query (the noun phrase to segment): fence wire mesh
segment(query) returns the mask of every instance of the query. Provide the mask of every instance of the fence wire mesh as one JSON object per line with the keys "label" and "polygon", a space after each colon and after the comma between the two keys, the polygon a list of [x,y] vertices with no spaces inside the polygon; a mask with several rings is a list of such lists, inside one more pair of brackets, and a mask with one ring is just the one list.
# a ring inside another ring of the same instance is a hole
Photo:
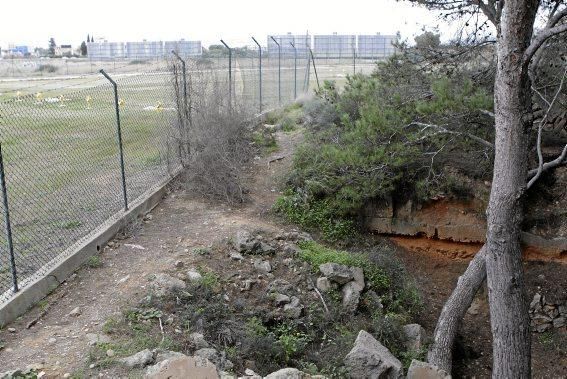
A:
{"label": "fence wire mesh", "polygon": [[[191,124],[210,114],[212,106],[216,112],[246,111],[251,114],[288,104],[297,97],[315,88],[314,63],[321,83],[327,79],[342,81],[355,70],[353,57],[312,61],[304,49],[296,53],[288,48],[279,53],[251,45],[231,50],[230,73],[228,49],[222,48],[199,57],[176,57],[172,54],[168,60],[57,61],[55,72],[59,76],[49,76],[49,68],[39,70],[37,65],[19,67],[13,60],[0,63],[0,140],[4,165],[17,282],[21,288],[43,275],[73,252],[73,248],[111,218],[121,214],[125,208],[120,161],[116,109],[113,85],[97,71],[102,67],[117,84],[127,201],[132,203],[177,173],[187,161],[188,147],[184,145],[185,136],[190,132]],[[12,268],[7,239],[4,204],[0,203],[0,305],[14,295]],[[371,60],[356,62],[356,72],[369,72],[374,65]],[[181,61],[185,60],[185,81]],[[187,101],[182,91],[187,86]]]}

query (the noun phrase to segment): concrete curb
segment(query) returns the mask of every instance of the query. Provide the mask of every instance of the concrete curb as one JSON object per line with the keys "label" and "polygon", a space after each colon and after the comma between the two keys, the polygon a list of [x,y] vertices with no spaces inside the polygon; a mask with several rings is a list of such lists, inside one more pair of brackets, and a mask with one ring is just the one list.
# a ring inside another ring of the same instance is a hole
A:
{"label": "concrete curb", "polygon": [[16,294],[9,297],[5,302],[0,304],[0,328],[13,321],[23,314],[55,289],[84,263],[90,257],[99,252],[106,243],[128,224],[150,211],[159,204],[166,193],[168,185],[179,176],[180,170],[170,177],[146,192],[135,201],[130,204],[130,209],[126,212],[122,211],[117,213],[97,228],[59,255],[56,262],[53,261],[45,265],[46,269],[39,271],[46,272],[40,277],[34,276],[28,280],[21,283],[22,289]]}

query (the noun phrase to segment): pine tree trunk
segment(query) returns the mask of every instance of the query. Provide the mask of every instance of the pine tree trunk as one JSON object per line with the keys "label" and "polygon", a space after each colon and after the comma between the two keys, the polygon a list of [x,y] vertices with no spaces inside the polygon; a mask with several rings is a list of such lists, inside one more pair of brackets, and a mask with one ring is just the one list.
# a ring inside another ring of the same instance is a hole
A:
{"label": "pine tree trunk", "polygon": [[523,214],[521,201],[526,188],[528,134],[531,124],[531,93],[527,67],[522,57],[530,42],[539,0],[507,0],[504,4],[498,30],[497,54],[498,58],[495,85],[495,120],[496,128],[494,173],[487,215],[487,236],[485,245],[469,265],[443,309],[435,331],[434,342],[427,356],[430,362],[450,372],[452,347],[460,322],[485,278],[487,279],[493,341],[493,378],[529,378],[531,374],[531,340],[528,310],[521,257],[520,230]]}
{"label": "pine tree trunk", "polygon": [[449,373],[451,372],[452,364],[452,352],[454,341],[462,320],[471,304],[475,295],[484,282],[486,275],[485,263],[486,249],[484,245],[470,263],[467,269],[463,275],[459,277],[456,287],[445,304],[439,317],[434,334],[434,339],[432,344],[428,353],[428,361]]}
{"label": "pine tree trunk", "polygon": [[531,40],[536,12],[539,4],[539,0],[507,0],[504,4],[499,29],[499,36],[497,44],[497,67],[495,83],[495,120],[496,128],[494,170],[492,186],[487,214],[486,270],[493,342],[493,378],[529,378],[531,370],[530,355],[531,337],[521,255],[520,238],[520,227],[523,215],[521,200],[525,191],[527,172],[528,133],[531,125],[531,92],[527,66],[523,61],[523,55]]}

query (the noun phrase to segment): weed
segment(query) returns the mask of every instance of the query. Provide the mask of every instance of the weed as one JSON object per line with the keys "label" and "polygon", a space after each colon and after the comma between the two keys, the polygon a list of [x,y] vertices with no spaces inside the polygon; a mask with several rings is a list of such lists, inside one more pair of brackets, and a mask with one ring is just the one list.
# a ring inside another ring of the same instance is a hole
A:
{"label": "weed", "polygon": [[60,227],[63,229],[72,230],[70,229],[75,229],[81,226],[82,224],[80,221],[76,220],[72,220],[70,221],[64,222],[60,224]]}
{"label": "weed", "polygon": [[273,209],[276,213],[283,215],[286,219],[303,227],[310,229],[320,229],[323,234],[323,239],[331,243],[351,239],[357,236],[357,233],[354,221],[348,218],[342,218],[335,215],[334,211],[329,205],[329,200],[314,201],[309,203],[305,202],[299,195],[290,190],[286,190],[283,196],[279,197],[274,204]]}
{"label": "weed", "polygon": [[197,255],[204,256],[209,256],[211,253],[211,249],[202,247],[192,248],[192,253]]}
{"label": "weed", "polygon": [[403,364],[404,370],[407,370],[411,364],[412,360],[426,361],[427,352],[427,348],[421,348],[423,349],[416,350],[404,351],[400,353],[400,360]]}
{"label": "weed", "polygon": [[87,259],[86,263],[85,263],[87,267],[92,268],[99,268],[103,266],[102,260],[99,255],[93,255]]}

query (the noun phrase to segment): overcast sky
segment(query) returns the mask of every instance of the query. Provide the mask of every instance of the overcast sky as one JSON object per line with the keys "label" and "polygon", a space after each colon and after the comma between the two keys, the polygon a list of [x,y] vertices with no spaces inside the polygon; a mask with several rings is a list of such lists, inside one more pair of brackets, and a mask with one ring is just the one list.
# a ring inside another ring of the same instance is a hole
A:
{"label": "overcast sky", "polygon": [[424,24],[434,26],[438,21],[432,13],[422,8],[412,6],[407,3],[390,0],[359,1],[301,0],[274,1],[268,0],[201,0],[197,1],[151,0],[126,1],[121,0],[2,0],[0,4],[1,19],[0,24],[0,47],[5,48],[9,44],[47,47],[48,38],[53,37],[57,44],[71,44],[76,48],[89,34],[112,41],[171,40],[183,38],[190,40],[202,40],[206,47],[222,38],[229,43],[238,44],[250,43],[249,35],[253,35],[265,45],[267,34],[283,34],[288,32],[303,34],[307,31],[312,34],[340,33],[365,34],[393,34],[400,30],[402,37],[413,39]]}

